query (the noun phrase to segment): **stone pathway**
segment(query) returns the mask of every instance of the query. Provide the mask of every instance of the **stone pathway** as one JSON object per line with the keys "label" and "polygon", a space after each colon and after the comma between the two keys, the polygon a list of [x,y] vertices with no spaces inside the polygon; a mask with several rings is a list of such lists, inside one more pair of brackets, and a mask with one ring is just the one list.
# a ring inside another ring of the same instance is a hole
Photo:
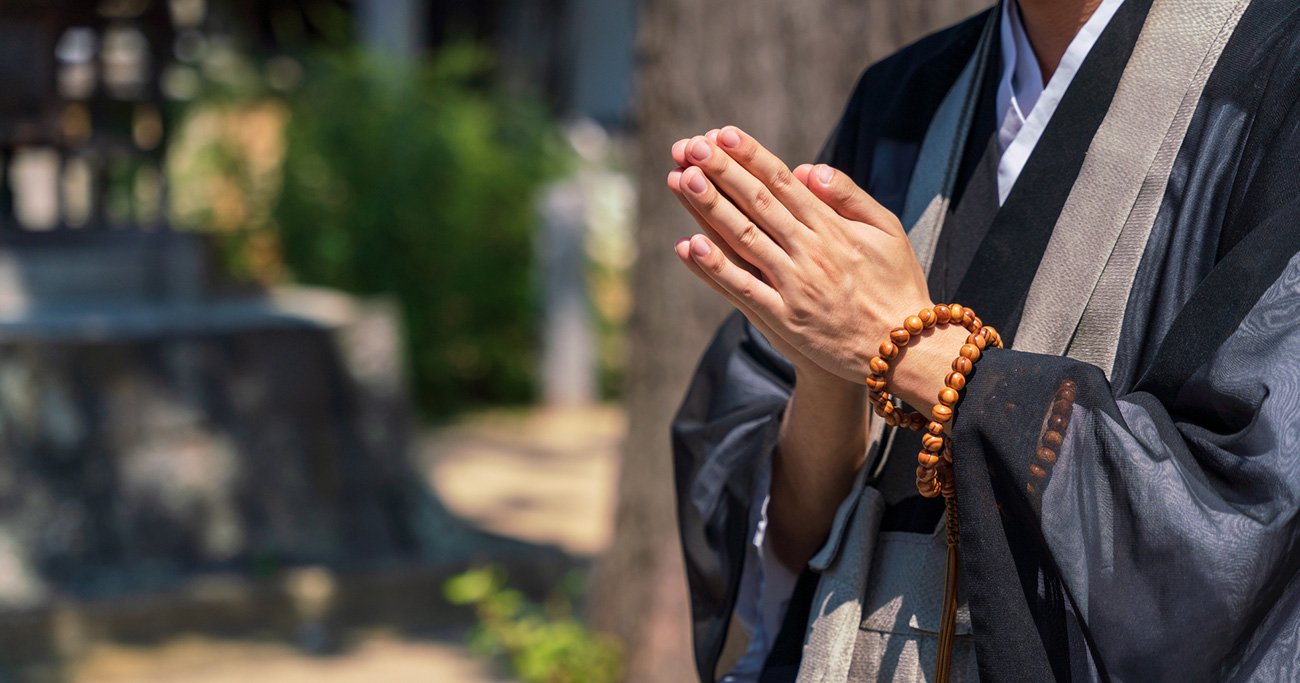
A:
{"label": "stone pathway", "polygon": [[[430,431],[418,441],[415,458],[439,497],[453,513],[484,530],[534,543],[554,544],[579,557],[594,557],[605,547],[611,535],[618,452],[624,432],[624,415],[613,406],[576,410],[497,411],[472,416],[453,425]],[[115,645],[95,647],[72,668],[71,683],[404,683],[503,683],[509,679],[467,651],[463,644],[464,625],[424,638],[383,631],[352,634],[352,644],[340,655],[313,658],[286,644],[182,636],[164,644],[141,647]]]}

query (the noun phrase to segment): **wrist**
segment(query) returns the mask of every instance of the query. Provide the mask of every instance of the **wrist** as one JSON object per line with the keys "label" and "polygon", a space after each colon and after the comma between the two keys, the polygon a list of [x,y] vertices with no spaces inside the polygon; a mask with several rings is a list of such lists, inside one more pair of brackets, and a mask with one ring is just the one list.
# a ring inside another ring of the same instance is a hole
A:
{"label": "wrist", "polygon": [[894,394],[914,409],[928,416],[932,407],[938,400],[939,393],[945,386],[946,377],[952,372],[952,361],[960,355],[961,349],[969,333],[959,325],[927,329],[920,339],[913,342],[903,349],[894,363],[891,385]]}

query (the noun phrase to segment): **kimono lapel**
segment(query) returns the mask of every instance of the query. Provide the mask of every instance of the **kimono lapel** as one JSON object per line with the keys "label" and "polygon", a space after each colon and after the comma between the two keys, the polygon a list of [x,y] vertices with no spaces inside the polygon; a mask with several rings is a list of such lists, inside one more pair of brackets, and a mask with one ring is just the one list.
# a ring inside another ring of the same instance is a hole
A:
{"label": "kimono lapel", "polygon": [[1105,118],[1088,149],[1087,157],[1060,216],[1026,300],[1023,317],[1015,337],[1017,349],[1072,357],[1099,366],[1109,377],[1133,279],[1163,199],[1171,169],[1210,74],[1250,0],[1156,0]]}
{"label": "kimono lapel", "polygon": [[995,11],[990,13],[973,56],[963,69],[957,81],[942,101],[923,139],[912,178],[909,184],[901,219],[924,272],[929,273],[936,245],[953,196],[962,156],[973,125],[981,87],[986,76],[1000,12]]}
{"label": "kimono lapel", "polygon": [[1151,0],[1128,0],[1118,10],[1083,63],[1004,203],[971,261],[972,265],[956,289],[955,301],[974,307],[986,323],[997,327],[1007,342],[1013,342],[1023,306],[1055,227],[1086,158],[1089,145],[1103,121],[1143,25]]}

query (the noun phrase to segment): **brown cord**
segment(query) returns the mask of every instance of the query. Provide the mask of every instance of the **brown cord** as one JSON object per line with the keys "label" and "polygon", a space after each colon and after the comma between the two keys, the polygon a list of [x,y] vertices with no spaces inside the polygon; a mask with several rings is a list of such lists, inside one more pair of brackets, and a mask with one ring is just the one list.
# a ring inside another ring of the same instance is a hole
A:
{"label": "brown cord", "polygon": [[957,586],[960,560],[959,551],[959,524],[955,496],[945,496],[947,544],[947,556],[945,578],[945,585],[935,677],[936,683],[949,683],[955,640],[956,616],[958,607],[957,600]]}

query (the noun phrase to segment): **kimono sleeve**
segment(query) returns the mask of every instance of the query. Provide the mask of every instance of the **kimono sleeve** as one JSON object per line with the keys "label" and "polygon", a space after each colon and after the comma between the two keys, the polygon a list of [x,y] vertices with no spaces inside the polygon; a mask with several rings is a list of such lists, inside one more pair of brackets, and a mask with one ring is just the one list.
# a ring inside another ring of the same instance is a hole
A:
{"label": "kimono sleeve", "polygon": [[1101,676],[1103,680],[1197,681],[1274,676],[1300,669],[1297,630],[1300,554],[1300,327],[1300,257],[1294,257],[1231,334],[1176,392],[1162,397],[1139,391],[1117,396],[1099,368],[1065,358],[991,349],[977,366],[953,427],[963,559],[984,679],[1014,680],[1028,669],[1060,680]]}

